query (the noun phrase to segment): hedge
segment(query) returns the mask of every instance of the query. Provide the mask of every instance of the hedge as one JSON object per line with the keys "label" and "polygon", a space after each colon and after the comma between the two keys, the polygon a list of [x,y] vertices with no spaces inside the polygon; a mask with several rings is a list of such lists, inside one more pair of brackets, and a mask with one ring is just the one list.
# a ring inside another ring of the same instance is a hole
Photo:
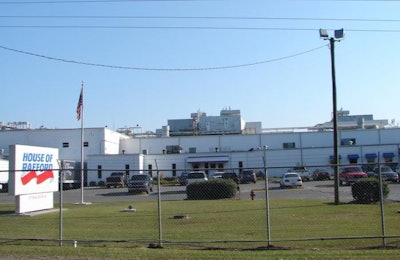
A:
{"label": "hedge", "polygon": [[187,199],[194,200],[209,200],[220,199],[231,198],[235,196],[237,191],[237,184],[233,180],[227,179],[217,179],[215,180],[211,180],[203,182],[197,182],[187,185],[186,190],[187,195]]}
{"label": "hedge", "polygon": [[[378,180],[374,178],[368,178],[368,179],[357,182],[352,185],[352,195],[356,202],[367,203],[376,202],[380,200],[379,184],[379,180]],[[389,193],[389,188],[386,182],[382,181],[383,197],[383,198],[387,198]]]}

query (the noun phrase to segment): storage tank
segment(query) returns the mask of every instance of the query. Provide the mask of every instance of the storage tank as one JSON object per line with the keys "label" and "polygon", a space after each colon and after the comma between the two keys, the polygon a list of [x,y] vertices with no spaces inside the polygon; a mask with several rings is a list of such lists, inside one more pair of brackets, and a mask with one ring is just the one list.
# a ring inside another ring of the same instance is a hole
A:
{"label": "storage tank", "polygon": [[164,125],[166,126],[162,126],[162,137],[169,137],[170,135],[170,129],[169,125]]}

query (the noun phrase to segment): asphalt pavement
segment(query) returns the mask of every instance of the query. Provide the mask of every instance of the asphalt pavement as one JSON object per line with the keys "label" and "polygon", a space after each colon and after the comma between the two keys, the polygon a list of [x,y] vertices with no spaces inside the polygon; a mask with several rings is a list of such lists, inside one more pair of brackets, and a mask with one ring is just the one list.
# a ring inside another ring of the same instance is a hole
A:
{"label": "asphalt pavement", "polygon": [[[158,200],[158,190],[156,185],[154,189],[150,194],[140,193],[142,194],[129,194],[127,188],[112,188],[84,187],[83,194],[81,189],[66,190],[62,192],[63,203],[96,203],[103,202],[124,201],[128,202]],[[268,195],[270,199],[315,199],[330,200],[334,201],[334,183],[331,179],[330,181],[318,181],[304,182],[302,188],[293,188],[281,189],[278,183],[269,183]],[[255,195],[254,199],[266,199],[265,186],[265,182],[261,180],[254,184],[241,184],[240,189],[236,196],[237,199],[251,199],[250,193],[253,189]],[[183,200],[187,198],[185,186],[161,186],[160,189],[161,200]],[[353,200],[350,186],[341,186],[339,189],[339,200],[342,202],[348,202]],[[388,199],[400,202],[400,184],[389,184],[390,191]],[[0,193],[0,204],[11,204],[15,203],[15,197],[6,193]],[[57,203],[60,201],[60,192],[54,192],[54,202]]]}

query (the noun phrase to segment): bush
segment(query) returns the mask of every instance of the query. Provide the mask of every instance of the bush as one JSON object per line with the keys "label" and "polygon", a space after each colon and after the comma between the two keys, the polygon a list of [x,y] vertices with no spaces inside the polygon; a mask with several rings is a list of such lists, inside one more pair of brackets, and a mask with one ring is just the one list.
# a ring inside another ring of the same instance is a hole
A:
{"label": "bush", "polygon": [[[380,200],[379,184],[379,180],[378,180],[374,178],[370,178],[370,179],[363,180],[352,185],[352,195],[353,197],[357,202],[366,203],[376,202]],[[389,188],[386,182],[383,181],[382,184],[383,194],[383,198],[387,198],[387,197],[389,193]]]}
{"label": "bush", "polygon": [[[160,181],[160,185],[168,185],[166,186],[178,185],[180,184],[179,179],[176,177],[168,177],[164,178],[161,178]],[[154,185],[158,185],[158,181],[157,177],[154,177],[153,179],[153,183]]]}
{"label": "bush", "polygon": [[236,195],[237,188],[237,184],[233,180],[229,179],[216,179],[218,180],[213,180],[202,182],[198,182],[190,184],[186,187],[187,198],[193,200],[207,200],[218,199],[231,198]]}

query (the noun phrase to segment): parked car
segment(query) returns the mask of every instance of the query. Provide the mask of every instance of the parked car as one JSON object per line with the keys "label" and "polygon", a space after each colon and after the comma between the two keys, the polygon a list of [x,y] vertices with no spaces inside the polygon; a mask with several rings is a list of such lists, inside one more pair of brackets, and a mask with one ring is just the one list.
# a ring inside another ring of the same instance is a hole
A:
{"label": "parked car", "polygon": [[213,171],[210,175],[210,178],[208,179],[217,179],[222,178],[222,176],[224,172],[218,171],[214,172]]}
{"label": "parked car", "polygon": [[257,181],[256,173],[252,170],[244,170],[239,174],[240,183],[249,183],[251,182],[256,183]]}
{"label": "parked car", "polygon": [[144,192],[149,193],[153,191],[153,187],[152,178],[147,174],[135,174],[133,175],[132,175],[128,182],[128,193],[133,193]]}
{"label": "parked car", "polygon": [[298,173],[300,176],[303,182],[306,181],[310,181],[312,180],[312,176],[310,172],[308,171],[307,167],[303,166],[296,166],[289,170],[288,172],[294,173]]}
{"label": "parked car", "polygon": [[382,180],[395,183],[399,182],[399,178],[398,173],[395,172],[388,166],[381,165],[383,166],[373,168],[373,171],[368,174],[369,176],[378,178],[379,176],[379,172],[380,170]]}
{"label": "parked car", "polygon": [[290,173],[284,173],[280,181],[280,188],[293,187],[301,187],[302,185],[302,181],[301,176],[297,173],[292,172]]}
{"label": "parked car", "polygon": [[187,182],[188,172],[182,172],[180,176],[178,177],[180,185],[183,186],[187,185]]}
{"label": "parked car", "polygon": [[237,184],[241,183],[240,182],[239,176],[234,172],[224,172],[222,175],[222,179],[231,179]]}
{"label": "parked car", "polygon": [[366,178],[369,176],[364,172],[360,166],[353,165],[355,166],[347,166],[343,167],[340,169],[339,178],[339,184],[342,185],[347,184],[345,185],[350,185],[361,180],[362,179]]}
{"label": "parked car", "polygon": [[329,180],[331,179],[331,172],[327,169],[323,169],[319,168],[314,170],[312,175],[312,179],[316,181]]}
{"label": "parked car", "polygon": [[189,172],[187,179],[187,183],[188,185],[196,182],[207,181],[208,179],[206,173],[203,171],[192,171],[194,172]]}

